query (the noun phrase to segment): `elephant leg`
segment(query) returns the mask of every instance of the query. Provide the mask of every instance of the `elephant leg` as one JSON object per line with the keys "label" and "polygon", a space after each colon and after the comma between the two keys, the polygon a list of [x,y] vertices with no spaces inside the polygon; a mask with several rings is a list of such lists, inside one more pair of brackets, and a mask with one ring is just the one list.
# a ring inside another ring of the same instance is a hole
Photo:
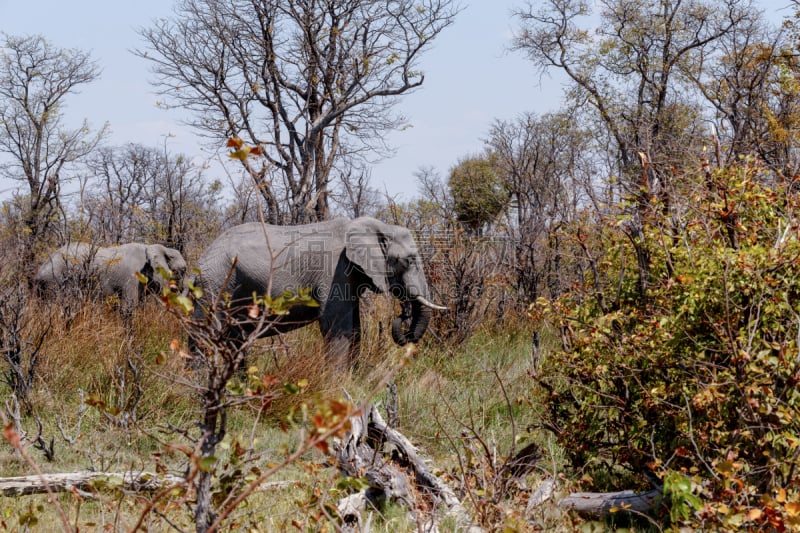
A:
{"label": "elephant leg", "polygon": [[360,309],[357,302],[352,309],[352,330],[353,334],[351,343],[353,348],[351,354],[355,356],[359,350],[360,346],[361,334]]}
{"label": "elephant leg", "polygon": [[198,342],[190,330],[187,336],[187,350],[189,358],[184,361],[184,370],[197,370],[202,367],[202,363],[203,353],[202,353]]}
{"label": "elephant leg", "polygon": [[359,350],[360,332],[360,321],[358,300],[328,307],[320,318],[320,329],[325,340],[327,357],[340,369],[345,369],[351,366],[357,360],[356,356]]}
{"label": "elephant leg", "polygon": [[119,313],[124,323],[129,324],[132,322],[134,311],[140,300],[140,285],[137,280],[134,283],[128,282],[118,294],[119,302]]}

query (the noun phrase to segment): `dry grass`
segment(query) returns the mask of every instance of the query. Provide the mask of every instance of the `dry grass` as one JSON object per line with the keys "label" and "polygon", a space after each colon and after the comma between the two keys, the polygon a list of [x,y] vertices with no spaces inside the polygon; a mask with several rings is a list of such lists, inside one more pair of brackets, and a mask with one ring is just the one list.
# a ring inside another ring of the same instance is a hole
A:
{"label": "dry grass", "polygon": [[[275,375],[281,382],[296,383],[301,380],[308,381],[307,392],[319,396],[342,397],[344,389],[357,399],[368,393],[385,375],[387,370],[401,361],[404,350],[392,343],[389,332],[395,311],[392,299],[376,296],[365,301],[362,310],[362,333],[359,356],[353,369],[335,367],[326,356],[324,342],[317,326],[313,325],[278,337],[260,339],[250,354],[249,365],[255,364],[260,371]],[[290,397],[278,400],[273,411],[281,413],[304,398]]]}
{"label": "dry grass", "polygon": [[[144,407],[151,410],[171,409],[182,402],[186,409],[189,405],[184,391],[174,387],[158,387],[160,377],[145,369],[152,366],[157,354],[168,349],[170,340],[182,337],[178,325],[164,309],[155,302],[150,303],[136,314],[131,329],[124,324],[113,307],[98,303],[88,304],[80,309],[78,314],[69,325],[58,312],[49,312],[50,333],[42,351],[45,355],[38,373],[36,400],[40,409],[64,405],[65,396],[78,394],[78,390],[108,400],[118,391],[120,370],[130,370],[127,366],[129,360],[142,370],[141,385],[149,393],[143,397]],[[176,358],[172,358],[158,371],[167,374],[180,374],[184,364]]]}
{"label": "dry grass", "polygon": [[[389,297],[372,296],[363,305],[361,355],[355,370],[340,370],[330,366],[318,328],[313,326],[279,337],[258,340],[247,363],[285,383],[308,382],[300,395],[281,392],[265,412],[258,401],[243,404],[230,412],[225,446],[219,451],[221,464],[227,460],[231,443],[236,440],[249,449],[246,468],[276,463],[300,445],[294,432],[279,429],[288,412],[326,397],[341,398],[345,389],[356,399],[364,398],[392,368],[396,369],[401,429],[454,483],[463,475],[456,457],[464,452],[464,432],[476,431],[501,454],[510,449],[512,416],[523,444],[531,437],[524,432],[535,417],[535,410],[521,402],[531,384],[528,376],[530,347],[528,334],[516,326],[503,329],[495,324],[485,327],[464,346],[454,348],[443,345],[430,335],[420,344],[416,357],[401,369],[397,366],[405,351],[392,343],[389,332],[396,305]],[[42,419],[45,438],[55,437],[56,460],[48,464],[35,450],[30,451],[45,471],[155,469],[155,457],[171,471],[180,475],[187,466],[185,454],[168,450],[169,443],[186,443],[186,439],[169,427],[182,428],[197,435],[197,390],[181,383],[191,380],[182,360],[169,352],[171,340],[186,341],[177,319],[153,301],[135,314],[131,330],[122,322],[112,306],[89,303],[67,324],[57,306],[33,308],[31,327],[51,326],[33,396],[33,412]],[[324,456],[314,451],[269,480],[296,480],[297,486],[254,494],[233,523],[270,532],[285,528],[294,521],[312,531],[316,527],[311,517],[319,512],[321,495],[329,502],[336,501],[336,470],[324,466]],[[59,498],[81,531],[124,530],[132,526],[144,503],[129,495],[122,498],[111,495],[92,502],[65,495]],[[120,369],[126,368],[128,357],[140,364],[143,395],[137,407],[138,419],[127,427],[118,426],[101,408],[89,408],[83,416],[80,437],[76,431],[81,391],[111,407],[132,389],[121,390]],[[39,496],[1,500],[0,509],[14,525],[31,509],[44,522],[57,518],[48,505],[37,511],[36,504],[46,501]],[[414,531],[403,513],[388,508],[374,526],[373,531]],[[27,474],[30,469],[16,455],[0,454],[0,476]],[[184,506],[165,507],[163,512],[188,529],[191,519]],[[170,531],[163,520],[152,516],[146,531]],[[56,416],[76,442],[70,444],[60,437]],[[23,417],[23,430],[34,431],[33,417]],[[157,361],[162,352],[169,355],[165,362]],[[555,524],[561,519],[548,519],[542,523]],[[382,389],[375,401],[385,400]]]}

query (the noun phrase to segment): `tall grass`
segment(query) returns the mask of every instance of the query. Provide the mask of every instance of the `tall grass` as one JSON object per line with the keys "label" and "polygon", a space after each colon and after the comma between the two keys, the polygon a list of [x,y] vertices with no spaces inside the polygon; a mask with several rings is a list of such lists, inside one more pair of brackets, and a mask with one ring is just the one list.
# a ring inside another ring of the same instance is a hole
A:
{"label": "tall grass", "polygon": [[[38,371],[31,415],[22,417],[23,430],[36,432],[34,417],[41,419],[45,438],[55,438],[55,460],[48,463],[32,452],[45,471],[153,469],[157,461],[179,475],[187,469],[187,457],[170,446],[185,441],[180,431],[191,431],[199,409],[197,390],[190,386],[192,375],[170,346],[174,339],[185,346],[185,337],[176,318],[155,301],[136,311],[131,324],[124,324],[112,306],[87,303],[69,323],[58,313],[58,306],[38,306],[30,311],[50,324],[51,331],[44,348],[44,359]],[[531,344],[525,321],[487,325],[460,347],[446,346],[430,334],[419,344],[416,356],[395,374],[400,430],[422,448],[437,470],[450,471],[456,480],[465,464],[460,459],[475,438],[486,442],[499,457],[535,439],[536,409],[525,401],[530,386]],[[326,359],[318,328],[311,326],[286,335],[261,340],[249,351],[248,366],[257,368],[257,375],[270,374],[282,383],[304,384],[299,394],[279,393],[267,407],[258,402],[244,402],[230,413],[226,443],[241,442],[248,446],[247,465],[263,465],[278,462],[299,445],[295,435],[284,430],[287,413],[318,397],[343,397],[345,390],[358,400],[371,393],[389,369],[401,362],[403,350],[392,343],[389,331],[396,304],[390,297],[374,296],[363,302],[361,354],[352,370],[335,369]],[[303,462],[287,468],[275,477],[295,483],[254,495],[232,524],[260,524],[264,531],[283,529],[293,521],[313,528],[310,519],[320,509],[319,495],[337,485],[338,471],[327,467],[323,454],[311,451]],[[70,495],[59,496],[83,531],[93,529],[86,524],[132,524],[142,503],[134,497],[121,495],[81,505]],[[128,426],[115,423],[116,410],[137,385],[144,391],[136,407],[137,417]],[[42,496],[2,500],[2,509],[22,520],[30,502],[43,502]],[[27,466],[17,457],[6,453],[0,461],[0,476],[29,474]],[[382,521],[377,521],[375,531],[402,531],[409,526],[388,508]],[[163,509],[176,524],[192,524],[186,508]],[[164,521],[151,516],[150,531],[168,531]],[[132,383],[129,359],[141,370],[137,383]],[[95,406],[84,409],[79,433],[77,427],[82,398]],[[382,389],[373,401],[390,402]],[[75,441],[66,442],[57,424]],[[35,512],[43,519],[50,513],[46,508]],[[127,370],[127,383],[123,389],[121,375]],[[335,491],[326,497],[335,504]]]}

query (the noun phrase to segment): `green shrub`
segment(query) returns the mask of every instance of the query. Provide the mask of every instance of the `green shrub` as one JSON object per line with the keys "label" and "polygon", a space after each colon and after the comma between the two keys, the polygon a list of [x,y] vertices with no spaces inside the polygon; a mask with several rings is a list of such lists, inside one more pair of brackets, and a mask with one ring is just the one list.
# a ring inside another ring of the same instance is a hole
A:
{"label": "green shrub", "polygon": [[596,228],[606,253],[584,287],[557,301],[540,300],[530,308],[533,318],[560,330],[563,347],[548,356],[539,373],[537,391],[546,411],[543,425],[556,433],[573,467],[595,488],[612,490],[635,481],[643,488],[657,476],[674,495],[677,486],[687,496],[687,485],[698,499],[672,498],[672,522],[713,529],[772,527],[779,529],[800,527],[800,411],[800,345],[800,200],[796,186],[747,162],[706,175],[698,175],[696,192],[684,198],[682,213],[668,222],[660,216],[662,206],[654,205],[639,244],[646,246],[651,260],[648,292],[644,300],[636,297],[631,242],[618,232],[625,219]]}

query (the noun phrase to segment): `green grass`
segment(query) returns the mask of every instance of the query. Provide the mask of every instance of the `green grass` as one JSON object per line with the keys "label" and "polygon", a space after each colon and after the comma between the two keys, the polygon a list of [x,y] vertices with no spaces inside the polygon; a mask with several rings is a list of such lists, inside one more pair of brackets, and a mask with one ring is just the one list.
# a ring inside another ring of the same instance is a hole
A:
{"label": "green grass", "polygon": [[[187,384],[193,377],[184,370],[183,360],[170,352],[170,341],[185,338],[175,319],[154,303],[135,317],[133,336],[129,336],[113,310],[100,306],[87,306],[68,328],[54,312],[45,319],[52,325],[31,398],[32,412],[22,417],[23,429],[30,434],[36,430],[34,417],[40,417],[44,439],[55,439],[55,460],[49,463],[33,448],[27,450],[44,472],[67,472],[93,468],[101,471],[154,470],[157,463],[182,476],[188,465],[187,454],[177,448],[193,445],[182,432],[197,437],[198,391]],[[429,335],[419,347],[415,357],[397,370],[393,380],[398,389],[399,428],[430,460],[431,467],[456,487],[467,473],[472,481],[460,488],[480,495],[464,499],[466,506],[490,504],[495,521],[489,528],[515,525],[518,531],[532,526],[520,518],[525,508],[524,491],[498,497],[491,488],[478,486],[476,481],[507,454],[534,440],[547,450],[545,469],[551,469],[552,443],[535,430],[538,410],[529,403],[531,336],[523,321],[504,328],[483,328],[462,346],[445,346]],[[318,331],[312,326],[277,339],[262,339],[251,352],[248,364],[258,368],[257,375],[272,374],[282,383],[308,382],[299,395],[280,392],[266,411],[257,399],[230,409],[227,434],[219,453],[218,476],[255,467],[262,471],[277,463],[302,444],[295,429],[284,430],[287,413],[325,397],[342,398],[345,390],[358,401],[377,389],[373,402],[387,402],[386,391],[377,387],[383,377],[402,360],[404,350],[394,345],[377,317],[391,316],[390,303],[374,300],[365,319],[361,358],[355,370],[339,371],[326,364]],[[345,494],[335,488],[340,475],[316,449],[271,477],[268,482],[289,482],[281,488],[271,486],[252,495],[226,523],[226,530],[276,531],[281,530],[321,530],[329,520],[319,512]],[[110,492],[93,499],[63,493],[57,498],[72,522],[83,531],[129,530],[147,506],[145,497]],[[59,524],[55,509],[43,495],[0,499],[0,515],[11,530],[26,530],[25,520],[39,519],[39,525],[27,530],[40,531],[43,523]],[[160,500],[158,512],[147,515],[146,531],[172,531],[166,518],[191,531],[190,507],[177,496]],[[142,395],[136,407],[137,417],[125,427],[103,412],[119,407],[137,391],[127,357],[137,364]],[[372,531],[415,531],[404,510],[390,506],[375,515]],[[6,445],[0,459],[0,476],[31,474],[31,468]],[[77,434],[80,391],[97,406],[86,408]],[[246,451],[239,464],[227,467],[235,441]],[[561,514],[533,520],[550,528],[564,519]],[[57,427],[58,421],[75,442],[65,442]],[[482,457],[480,441],[495,455]],[[534,486],[541,472],[529,479]],[[162,352],[169,356],[160,364]]]}

